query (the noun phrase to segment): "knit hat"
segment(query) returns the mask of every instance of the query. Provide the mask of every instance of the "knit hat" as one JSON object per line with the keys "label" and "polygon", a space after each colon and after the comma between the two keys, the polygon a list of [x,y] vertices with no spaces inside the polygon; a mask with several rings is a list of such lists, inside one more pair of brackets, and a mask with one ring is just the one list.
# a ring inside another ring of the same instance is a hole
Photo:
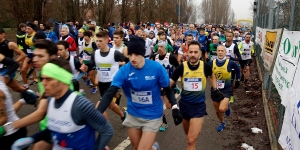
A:
{"label": "knit hat", "polygon": [[128,43],[128,55],[131,55],[133,53],[144,56],[145,54],[145,40],[144,40],[140,37],[136,36],[132,36],[131,38],[130,36],[130,39]]}
{"label": "knit hat", "polygon": [[158,42],[158,46],[162,46],[166,48],[167,46],[167,42],[163,40],[159,40]]}
{"label": "knit hat", "polygon": [[34,39],[46,39],[46,36],[44,32],[43,31],[40,31],[36,32],[36,33],[34,37]]}

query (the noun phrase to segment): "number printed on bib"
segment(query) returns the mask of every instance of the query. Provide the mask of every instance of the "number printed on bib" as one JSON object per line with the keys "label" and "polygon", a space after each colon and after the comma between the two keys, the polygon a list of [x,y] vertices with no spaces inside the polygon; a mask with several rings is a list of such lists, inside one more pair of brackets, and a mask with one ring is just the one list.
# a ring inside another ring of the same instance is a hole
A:
{"label": "number printed on bib", "polygon": [[131,90],[131,94],[132,102],[140,104],[152,104],[152,92],[150,91],[135,91]]}
{"label": "number printed on bib", "polygon": [[100,68],[98,68],[100,72],[100,76],[103,77],[110,77],[111,75],[111,70],[112,64],[101,64],[100,62],[99,67]]}
{"label": "number printed on bib", "polygon": [[29,49],[27,49],[27,53],[33,53],[33,50]]}
{"label": "number printed on bib", "polygon": [[201,91],[202,89],[202,78],[184,78],[184,90],[189,91]]}
{"label": "number printed on bib", "polygon": [[223,89],[225,85],[225,81],[223,80],[217,80],[217,88],[219,89]]}

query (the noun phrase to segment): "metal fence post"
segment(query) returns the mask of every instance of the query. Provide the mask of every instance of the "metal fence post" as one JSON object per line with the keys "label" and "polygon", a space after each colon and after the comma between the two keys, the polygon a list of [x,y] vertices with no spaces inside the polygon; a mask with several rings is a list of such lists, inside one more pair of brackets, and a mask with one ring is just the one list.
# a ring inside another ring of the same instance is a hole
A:
{"label": "metal fence post", "polygon": [[273,25],[274,11],[274,6],[275,8],[274,4],[275,4],[274,0],[269,0],[269,6],[268,21],[268,27],[269,29],[273,29]]}
{"label": "metal fence post", "polygon": [[268,91],[268,102],[270,100],[271,96],[272,84],[272,80],[273,80],[271,76],[270,77]]}
{"label": "metal fence post", "polygon": [[275,29],[279,28],[278,27],[279,13],[280,7],[280,3],[278,3],[276,9],[275,23]]}
{"label": "metal fence post", "polygon": [[295,5],[295,0],[292,0],[291,5],[290,19],[289,26],[289,30],[292,31],[293,29],[294,19]]}

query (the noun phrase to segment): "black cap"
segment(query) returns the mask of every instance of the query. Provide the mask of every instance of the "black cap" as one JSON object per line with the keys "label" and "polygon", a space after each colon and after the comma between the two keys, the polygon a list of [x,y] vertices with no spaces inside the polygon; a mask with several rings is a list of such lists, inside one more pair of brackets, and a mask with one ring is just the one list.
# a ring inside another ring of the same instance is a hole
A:
{"label": "black cap", "polygon": [[145,48],[145,40],[140,37],[136,36],[132,36],[129,41],[128,44],[128,55],[131,55],[132,53],[144,56],[145,54],[146,49]]}
{"label": "black cap", "polygon": [[46,39],[46,36],[44,32],[42,31],[37,31],[34,37],[34,39]]}

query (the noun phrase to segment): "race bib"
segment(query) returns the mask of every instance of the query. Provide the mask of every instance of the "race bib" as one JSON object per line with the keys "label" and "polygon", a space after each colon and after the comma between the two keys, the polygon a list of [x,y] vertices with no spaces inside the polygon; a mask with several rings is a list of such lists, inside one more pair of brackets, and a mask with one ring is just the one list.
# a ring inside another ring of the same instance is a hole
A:
{"label": "race bib", "polygon": [[250,59],[251,59],[251,54],[250,49],[244,49],[244,52],[242,54],[242,58],[243,60]]}
{"label": "race bib", "polygon": [[202,78],[184,78],[184,90],[189,91],[201,91],[202,89]]}
{"label": "race bib", "polygon": [[33,53],[33,50],[29,49],[27,49],[27,53]]}
{"label": "race bib", "polygon": [[217,80],[217,88],[219,89],[223,89],[225,85],[225,81],[223,80]]}
{"label": "race bib", "polygon": [[150,91],[135,91],[131,90],[131,94],[132,102],[140,104],[152,104],[152,92]]}
{"label": "race bib", "polygon": [[111,75],[111,68],[112,64],[101,64],[100,62],[98,70],[100,71],[100,77],[110,77]]}
{"label": "race bib", "polygon": [[178,41],[174,44],[179,47],[181,46],[181,42],[178,42]]}
{"label": "race bib", "polygon": [[85,55],[83,55],[83,60],[91,60],[91,56]]}

